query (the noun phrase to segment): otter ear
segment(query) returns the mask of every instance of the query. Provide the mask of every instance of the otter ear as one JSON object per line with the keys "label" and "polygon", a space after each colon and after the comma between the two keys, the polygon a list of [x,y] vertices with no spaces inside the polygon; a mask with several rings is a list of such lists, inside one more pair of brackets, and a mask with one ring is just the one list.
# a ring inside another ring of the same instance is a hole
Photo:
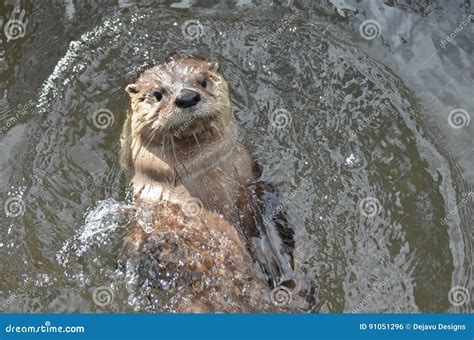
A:
{"label": "otter ear", "polygon": [[130,84],[126,86],[125,91],[130,95],[128,96],[132,97],[139,92],[138,85],[136,84]]}
{"label": "otter ear", "polygon": [[165,63],[171,62],[172,61],[176,61],[190,57],[190,55],[175,51],[174,51],[170,53],[165,57]]}
{"label": "otter ear", "polygon": [[219,67],[219,65],[217,61],[209,61],[208,63],[208,67],[210,71],[217,72],[217,71]]}

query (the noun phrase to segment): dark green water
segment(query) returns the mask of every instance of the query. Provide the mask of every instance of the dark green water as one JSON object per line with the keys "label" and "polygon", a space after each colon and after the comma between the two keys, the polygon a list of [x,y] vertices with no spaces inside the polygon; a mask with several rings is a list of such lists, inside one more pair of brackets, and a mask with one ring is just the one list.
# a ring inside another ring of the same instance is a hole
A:
{"label": "dark green water", "polygon": [[[166,311],[160,296],[155,296],[149,309],[149,292],[136,285],[135,273],[117,268],[117,257],[126,223],[113,219],[113,212],[127,205],[129,198],[128,182],[118,164],[119,139],[128,101],[123,89],[146,63],[158,61],[173,50],[195,53],[217,60],[230,86],[235,115],[240,123],[240,138],[263,167],[265,179],[275,184],[281,192],[296,230],[297,258],[301,279],[318,287],[314,312],[472,312],[472,257],[474,130],[469,120],[474,112],[473,91],[473,23],[465,18],[472,13],[468,1],[420,2],[416,5],[370,2],[355,3],[340,1],[309,2],[189,1],[127,5],[123,2],[65,2],[51,4],[45,2],[17,4],[26,14],[25,36],[8,41],[4,32],[1,52],[0,111],[2,126],[0,141],[0,201],[2,205],[0,232],[0,308],[10,312],[95,312]],[[101,286],[109,286],[114,298],[103,306],[93,302],[94,291]],[[375,19],[376,36],[358,32],[362,22]],[[14,6],[8,2],[0,7],[4,26],[11,17]],[[449,115],[456,109],[461,121]],[[106,120],[97,120],[97,113],[105,114]],[[449,44],[442,42],[456,31]]]}

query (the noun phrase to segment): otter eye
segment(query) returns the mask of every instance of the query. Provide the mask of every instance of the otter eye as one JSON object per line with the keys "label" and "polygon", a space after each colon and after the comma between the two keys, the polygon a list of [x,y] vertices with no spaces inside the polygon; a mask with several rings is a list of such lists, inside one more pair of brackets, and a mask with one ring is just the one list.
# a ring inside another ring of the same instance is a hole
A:
{"label": "otter eye", "polygon": [[157,101],[160,101],[162,98],[162,93],[158,91],[154,91],[156,92],[153,92],[153,95]]}
{"label": "otter eye", "polygon": [[207,86],[207,82],[206,79],[203,79],[199,81],[199,84],[204,88],[208,87]]}

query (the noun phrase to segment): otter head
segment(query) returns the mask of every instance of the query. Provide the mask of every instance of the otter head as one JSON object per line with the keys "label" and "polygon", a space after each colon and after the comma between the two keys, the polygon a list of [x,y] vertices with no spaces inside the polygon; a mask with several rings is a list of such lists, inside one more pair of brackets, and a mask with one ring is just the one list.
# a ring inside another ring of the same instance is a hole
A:
{"label": "otter head", "polygon": [[141,138],[143,142],[152,144],[165,143],[170,137],[174,141],[195,140],[212,134],[213,129],[221,130],[231,123],[232,119],[227,84],[221,75],[217,72],[218,64],[196,56],[181,54],[173,54],[162,64],[152,67],[141,74],[136,82],[127,86],[125,91],[130,95],[132,112],[131,123],[131,130]]}

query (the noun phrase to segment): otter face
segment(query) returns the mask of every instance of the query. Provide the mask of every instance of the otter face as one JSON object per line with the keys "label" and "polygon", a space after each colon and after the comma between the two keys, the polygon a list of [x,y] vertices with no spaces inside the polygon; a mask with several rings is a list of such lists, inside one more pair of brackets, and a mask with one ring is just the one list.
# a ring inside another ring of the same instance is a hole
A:
{"label": "otter face", "polygon": [[177,54],[172,56],[165,63],[153,67],[145,71],[136,82],[127,86],[125,90],[130,95],[132,112],[132,130],[139,133],[141,137],[150,140],[160,140],[159,137],[171,136],[180,139],[198,135],[207,130],[213,124],[225,126],[228,121],[232,119],[227,85],[225,81],[217,71],[218,64],[194,56]]}

